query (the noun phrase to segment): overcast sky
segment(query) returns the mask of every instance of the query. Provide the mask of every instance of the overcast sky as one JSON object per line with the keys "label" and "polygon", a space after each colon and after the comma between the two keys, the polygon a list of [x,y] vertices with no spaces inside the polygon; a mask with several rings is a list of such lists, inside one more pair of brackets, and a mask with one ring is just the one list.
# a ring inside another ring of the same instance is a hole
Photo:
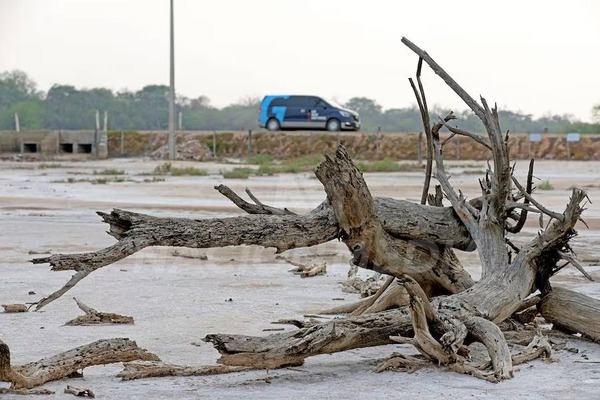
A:
{"label": "overcast sky", "polygon": [[[189,97],[208,96],[214,106],[222,107],[248,96],[261,97],[266,94],[313,94],[345,101],[354,96],[372,97],[385,108],[407,107],[416,104],[407,79],[414,75],[418,58],[399,41],[404,35],[425,50],[474,97],[483,96],[500,107],[532,114],[537,117],[547,113],[572,115],[581,120],[590,121],[592,105],[600,103],[600,0],[500,1],[425,0],[415,1],[365,0],[175,0],[176,92]],[[106,87],[117,91],[122,89],[137,90],[147,84],[169,84],[169,0],[0,0],[0,71],[19,69],[28,73],[44,91],[54,83],[71,84],[79,88]],[[461,110],[467,108],[428,68],[423,77],[429,104]]]}

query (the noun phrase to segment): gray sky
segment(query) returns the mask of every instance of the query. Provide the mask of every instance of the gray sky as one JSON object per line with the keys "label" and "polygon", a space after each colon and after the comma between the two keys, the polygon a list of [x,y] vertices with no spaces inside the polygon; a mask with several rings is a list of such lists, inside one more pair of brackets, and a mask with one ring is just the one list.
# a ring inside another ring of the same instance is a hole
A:
{"label": "gray sky", "polygon": [[[590,121],[592,106],[600,102],[600,1],[590,0],[531,1],[521,0],[486,1],[440,0],[401,1],[381,0],[175,0],[176,91],[189,97],[208,96],[213,105],[221,107],[249,96],[296,93],[313,94],[345,101],[354,96],[375,98],[384,108],[407,107],[415,103],[408,81],[416,69],[417,57],[399,41],[404,35],[425,50],[473,96],[482,95],[500,107],[533,114],[537,117],[547,113],[571,114],[584,121]],[[0,71],[19,69],[26,71],[44,91],[54,83],[72,84],[79,88],[101,87],[136,90],[150,83],[168,84],[169,0],[0,0]],[[423,77],[429,104],[462,110],[467,107],[428,68]]]}

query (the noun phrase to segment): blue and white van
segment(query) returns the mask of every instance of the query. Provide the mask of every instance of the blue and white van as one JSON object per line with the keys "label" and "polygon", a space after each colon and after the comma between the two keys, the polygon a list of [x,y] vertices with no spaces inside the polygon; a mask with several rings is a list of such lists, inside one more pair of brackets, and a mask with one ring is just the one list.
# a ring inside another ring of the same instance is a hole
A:
{"label": "blue and white van", "polygon": [[360,130],[360,118],[357,112],[347,109],[332,101],[328,101],[316,96],[294,95],[270,95],[264,97],[260,106],[258,121],[261,128],[265,128],[270,131],[275,131],[289,129],[304,129],[308,130],[319,129],[325,129],[329,131],[350,130]]}

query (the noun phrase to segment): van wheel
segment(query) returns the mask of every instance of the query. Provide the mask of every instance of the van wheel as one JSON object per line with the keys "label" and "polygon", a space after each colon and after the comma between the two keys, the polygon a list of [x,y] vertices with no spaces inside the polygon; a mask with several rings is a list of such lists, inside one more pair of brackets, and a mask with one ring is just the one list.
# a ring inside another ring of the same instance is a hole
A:
{"label": "van wheel", "polygon": [[336,119],[331,119],[327,121],[326,128],[329,131],[339,131],[341,126],[340,123],[340,121]]}
{"label": "van wheel", "polygon": [[272,131],[279,131],[280,129],[280,125],[279,121],[275,118],[270,118],[272,119],[269,119],[266,125],[267,130]]}

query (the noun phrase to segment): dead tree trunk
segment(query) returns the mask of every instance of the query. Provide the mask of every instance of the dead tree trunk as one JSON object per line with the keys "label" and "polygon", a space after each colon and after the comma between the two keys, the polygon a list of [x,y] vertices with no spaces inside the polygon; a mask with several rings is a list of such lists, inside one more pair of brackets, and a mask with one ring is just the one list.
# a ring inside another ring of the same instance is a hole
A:
{"label": "dead tree trunk", "polygon": [[[548,214],[554,220],[536,239],[519,249],[513,260],[507,242],[506,232],[511,229],[508,219],[514,209],[529,210],[528,205],[522,205],[512,200],[517,197],[511,193],[512,180],[507,138],[500,130],[497,111],[488,107],[484,98],[481,106],[463,90],[423,51],[404,38],[405,43],[426,62],[461,96],[483,122],[488,132],[488,140],[469,134],[492,151],[493,165],[481,182],[482,191],[481,208],[476,208],[453,188],[444,169],[441,144],[438,137],[434,137],[434,153],[437,166],[437,177],[454,210],[469,231],[479,250],[483,273],[482,279],[470,288],[454,295],[434,300],[432,305],[419,283],[412,279],[402,280],[409,297],[409,308],[415,337],[412,341],[420,352],[437,363],[452,365],[451,369],[476,375],[494,381],[509,378],[513,375],[512,358],[505,339],[497,324],[517,310],[527,296],[538,288],[543,289],[554,272],[561,253],[569,250],[568,241],[574,234],[574,226],[580,218],[585,192],[575,189],[564,213],[552,213],[537,204],[523,188],[520,194],[537,206],[537,212]],[[316,175],[323,184],[337,221],[341,238],[353,254],[353,262],[361,267],[396,276],[401,273],[414,277],[429,273],[435,269],[420,269],[414,264],[406,264],[397,240],[386,232],[374,209],[373,200],[360,173],[352,163],[344,149],[340,146],[334,158],[327,157],[317,170]],[[223,355],[221,362],[232,365],[262,365],[268,367],[293,364],[300,361],[297,357],[288,357],[296,347],[306,344],[301,335],[296,342],[270,347],[278,338],[271,336],[263,347],[251,347],[249,338],[214,336],[208,337]],[[478,370],[466,364],[460,352],[467,337],[483,343],[490,354],[492,370],[488,372]],[[270,358],[278,355],[277,361]]]}
{"label": "dead tree trunk", "polygon": [[[264,213],[238,217],[195,220],[179,218],[162,218],[116,209],[109,214],[98,212],[104,221],[110,225],[109,234],[119,240],[114,245],[95,252],[79,254],[59,254],[32,260],[33,264],[50,263],[53,271],[75,270],[75,274],[62,288],[37,302],[36,311],[60,297],[95,270],[116,262],[149,246],[167,246],[197,248],[219,247],[241,245],[258,245],[275,248],[278,253],[292,248],[313,246],[335,239],[337,234],[337,224],[330,205],[327,201],[306,215],[274,214],[271,207],[266,214],[263,208],[252,209],[227,188],[218,185],[217,190],[224,193],[243,209]],[[447,260],[439,254],[440,246],[450,246],[467,250],[474,250],[473,242],[451,208],[443,208],[419,205],[408,202],[386,198],[375,199],[380,219],[385,222],[386,232],[398,239],[398,250],[406,264],[415,264],[415,269],[423,273],[423,278],[413,276],[432,294],[456,293],[473,283],[471,278],[456,260]],[[435,267],[436,274],[431,273]]]}
{"label": "dead tree trunk", "polygon": [[[310,213],[300,216],[262,204],[249,193],[255,204],[247,203],[223,185],[216,188],[251,216],[197,220],[153,217],[121,210],[99,214],[110,227],[109,233],[118,240],[116,244],[100,251],[84,254],[58,255],[35,259],[33,263],[50,263],[53,270],[73,270],[77,272],[63,288],[37,303],[38,310],[59,297],[90,273],[149,246],[175,246],[196,248],[251,244],[273,247],[278,253],[295,247],[316,245],[337,238],[347,245],[355,265],[395,277],[389,288],[407,304],[405,308],[355,316],[303,327],[296,332],[271,335],[263,338],[218,334],[206,337],[221,353],[221,361],[224,365],[257,368],[271,368],[300,364],[308,356],[400,341],[412,343],[426,358],[450,369],[494,381],[510,378],[513,373],[513,362],[520,362],[549,349],[533,343],[527,356],[513,357],[498,324],[522,307],[525,299],[538,289],[546,297],[546,316],[559,302],[553,299],[548,279],[564,265],[558,265],[563,259],[575,264],[569,244],[581,215],[586,193],[575,188],[563,213],[550,211],[536,201],[528,184],[524,188],[512,175],[507,135],[501,132],[496,108],[490,108],[484,98],[478,102],[470,96],[426,53],[404,38],[403,43],[419,56],[417,71],[418,89],[413,85],[431,144],[430,153],[436,165],[436,177],[451,207],[447,208],[413,204],[397,200],[373,198],[360,172],[341,145],[333,158],[328,156],[315,172],[327,195],[327,200]],[[471,202],[453,187],[444,167],[443,147],[449,140],[441,142],[437,131],[445,126],[454,135],[468,136],[489,150],[491,162],[484,178],[480,180],[481,197]],[[445,81],[483,122],[487,132],[485,138],[448,125],[454,117],[451,113],[432,128],[420,76],[423,61]],[[534,212],[551,219],[534,239],[520,247],[513,244],[509,235],[519,233],[528,212]],[[475,284],[448,247],[470,250],[478,249],[483,277]],[[472,341],[481,342],[489,352],[490,368],[470,365],[465,358],[465,346]],[[586,324],[570,324],[562,314],[556,322],[572,329],[587,330]],[[587,309],[589,317],[600,321],[598,307]],[[359,307],[376,309],[376,301],[367,300]],[[563,307],[570,313],[579,309],[565,303]],[[596,337],[591,329],[587,336]]]}

